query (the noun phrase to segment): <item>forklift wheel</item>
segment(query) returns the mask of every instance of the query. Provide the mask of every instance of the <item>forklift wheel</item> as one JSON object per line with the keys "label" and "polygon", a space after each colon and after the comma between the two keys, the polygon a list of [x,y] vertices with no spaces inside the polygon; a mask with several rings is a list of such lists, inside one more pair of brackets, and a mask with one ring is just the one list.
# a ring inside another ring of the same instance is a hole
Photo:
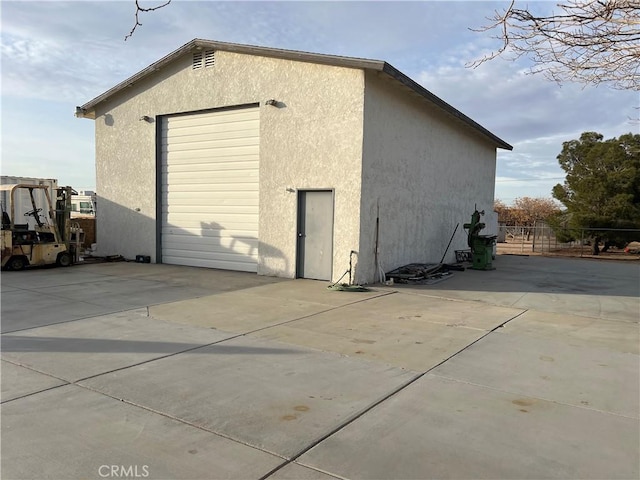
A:
{"label": "forklift wheel", "polygon": [[9,269],[16,271],[18,271],[22,270],[26,267],[27,263],[25,258],[20,256],[14,256],[9,260],[8,265],[7,265]]}
{"label": "forklift wheel", "polygon": [[58,256],[56,261],[57,265],[62,267],[66,267],[70,266],[72,262],[72,258],[69,252],[61,252]]}

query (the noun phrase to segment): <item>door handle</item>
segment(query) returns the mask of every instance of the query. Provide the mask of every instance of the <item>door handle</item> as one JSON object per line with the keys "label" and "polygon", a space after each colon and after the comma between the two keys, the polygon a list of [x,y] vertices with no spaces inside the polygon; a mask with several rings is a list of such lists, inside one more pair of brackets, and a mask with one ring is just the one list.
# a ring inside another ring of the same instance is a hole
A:
{"label": "door handle", "polygon": [[303,238],[301,237],[305,237],[306,236],[302,233],[298,233],[298,237]]}

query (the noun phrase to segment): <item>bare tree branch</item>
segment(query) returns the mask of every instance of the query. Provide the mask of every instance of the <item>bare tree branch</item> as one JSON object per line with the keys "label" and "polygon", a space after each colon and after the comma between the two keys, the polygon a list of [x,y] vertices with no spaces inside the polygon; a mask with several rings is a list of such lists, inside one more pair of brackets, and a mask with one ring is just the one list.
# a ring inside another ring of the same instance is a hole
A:
{"label": "bare tree branch", "polygon": [[144,8],[140,6],[139,0],[135,0],[136,11],[135,12],[135,23],[131,30],[130,30],[129,34],[124,37],[124,41],[128,41],[128,38],[132,37],[134,33],[138,26],[142,26],[139,20],[140,13],[154,11],[165,7],[170,4],[172,0],[168,0],[164,3],[153,7]]}
{"label": "bare tree branch", "polygon": [[530,58],[534,64],[529,73],[541,73],[559,83],[570,81],[588,84],[610,83],[616,89],[640,90],[640,0],[568,0],[556,5],[562,12],[549,16],[536,16],[526,9],[516,8],[515,0],[503,12],[495,11],[493,16],[487,18],[491,23],[486,26],[471,30],[478,32],[497,30],[501,32],[494,37],[503,42],[498,50],[466,66],[474,68],[501,55],[510,55],[512,60],[525,56]]}

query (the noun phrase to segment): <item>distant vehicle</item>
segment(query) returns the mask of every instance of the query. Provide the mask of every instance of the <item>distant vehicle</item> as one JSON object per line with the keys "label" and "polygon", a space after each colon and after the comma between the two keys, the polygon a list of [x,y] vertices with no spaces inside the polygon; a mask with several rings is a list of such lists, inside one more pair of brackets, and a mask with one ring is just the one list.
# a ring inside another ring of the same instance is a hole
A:
{"label": "distant vehicle", "polygon": [[73,195],[71,199],[71,218],[95,217],[96,213],[96,204],[95,199],[91,196]]}
{"label": "distant vehicle", "polygon": [[634,254],[640,254],[640,242],[638,241],[633,241],[628,244],[624,249],[625,253]]}

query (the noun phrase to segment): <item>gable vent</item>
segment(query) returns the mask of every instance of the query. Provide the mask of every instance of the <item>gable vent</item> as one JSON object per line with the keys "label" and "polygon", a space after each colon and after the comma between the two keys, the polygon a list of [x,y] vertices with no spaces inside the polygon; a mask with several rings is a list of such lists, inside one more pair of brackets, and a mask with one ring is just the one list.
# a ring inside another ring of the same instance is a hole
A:
{"label": "gable vent", "polygon": [[197,51],[193,53],[192,69],[197,69],[210,67],[214,66],[215,58],[214,53],[215,55],[215,50],[206,50],[204,51]]}

